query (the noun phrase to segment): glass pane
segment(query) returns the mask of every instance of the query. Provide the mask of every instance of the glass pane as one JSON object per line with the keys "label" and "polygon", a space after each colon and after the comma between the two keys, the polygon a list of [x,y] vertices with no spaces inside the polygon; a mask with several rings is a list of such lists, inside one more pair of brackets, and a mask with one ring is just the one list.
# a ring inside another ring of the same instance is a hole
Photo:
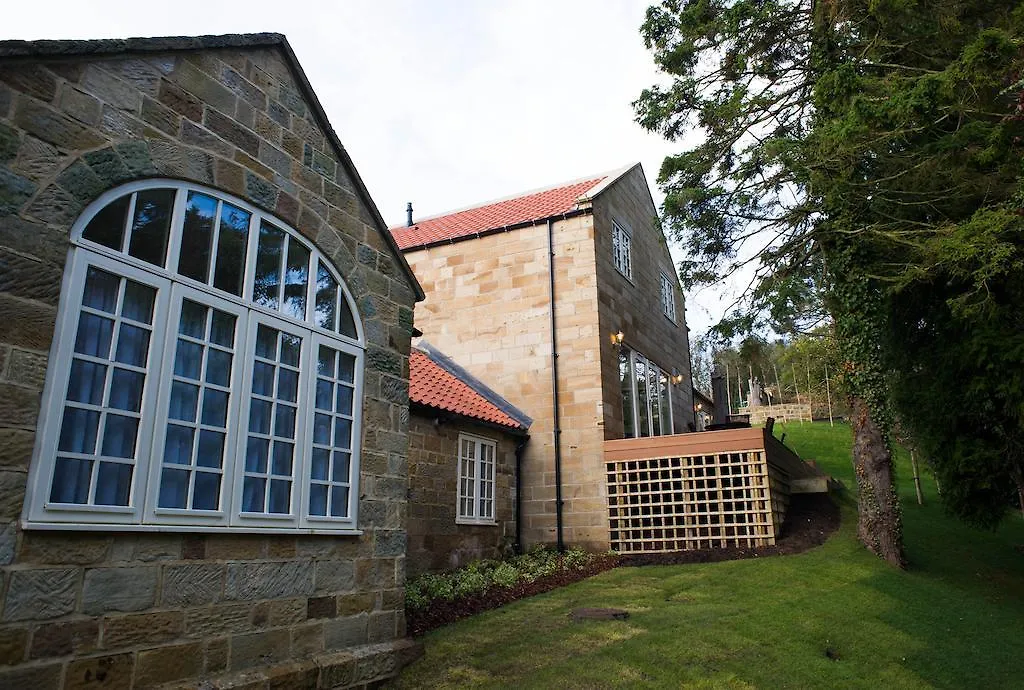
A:
{"label": "glass pane", "polygon": [[179,376],[195,380],[200,380],[200,372],[203,349],[201,345],[181,340],[179,340],[177,346],[174,373]]}
{"label": "glass pane", "polygon": [[336,327],[337,317],[336,310],[338,286],[336,281],[322,262],[318,262],[317,275],[317,285],[315,311],[316,325],[329,330],[334,331]]}
{"label": "glass pane", "polygon": [[281,340],[281,362],[290,366],[298,367],[301,351],[301,338],[286,333],[282,333]]}
{"label": "glass pane", "polygon": [[318,354],[318,373],[325,376],[333,378],[336,373],[335,366],[336,358],[335,360],[336,351],[321,345]]}
{"label": "glass pane", "polygon": [[334,461],[332,468],[332,481],[345,483],[349,482],[350,458],[350,454],[345,452],[336,451],[333,453]]}
{"label": "glass pane", "polygon": [[334,446],[338,448],[351,448],[351,420],[340,418],[335,418],[335,427]]}
{"label": "glass pane", "polygon": [[72,362],[66,400],[96,405],[101,405],[107,366],[75,359]]}
{"label": "glass pane", "polygon": [[166,508],[186,508],[189,476],[189,471],[164,468],[161,473],[161,478],[158,502],[159,507]]}
{"label": "glass pane", "polygon": [[247,243],[247,236],[250,214],[227,203],[222,203],[218,243],[216,268],[214,278],[214,287],[239,296],[241,295],[245,264]]}
{"label": "glass pane", "polygon": [[651,364],[648,369],[648,389],[650,398],[652,431],[654,436],[658,436],[662,434],[661,427],[660,401],[659,389],[661,384],[660,381],[663,375],[659,368]]}
{"label": "glass pane", "polygon": [[293,444],[279,441],[275,441],[273,445],[273,454],[272,473],[276,475],[291,476],[292,472]]}
{"label": "glass pane", "polygon": [[325,516],[327,512],[327,502],[328,486],[320,484],[313,484],[310,489],[310,500],[309,511],[311,515]]}
{"label": "glass pane", "polygon": [[264,512],[265,479],[256,477],[245,477],[243,484],[243,503],[242,510],[245,512]]}
{"label": "glass pane", "polygon": [[179,333],[198,339],[205,339],[207,307],[189,300],[183,300],[179,328]]}
{"label": "glass pane", "polygon": [[88,498],[93,461],[87,460],[58,457],[55,466],[50,496],[50,502],[62,503],[84,504],[88,502]]}
{"label": "glass pane", "polygon": [[234,315],[217,310],[213,310],[213,313],[210,336],[210,341],[216,344],[231,348],[234,343],[234,336],[236,319]]}
{"label": "glass pane", "polygon": [[314,421],[313,439],[314,443],[322,445],[330,445],[330,416],[319,413],[315,414]]}
{"label": "glass pane", "polygon": [[663,380],[660,386],[660,406],[662,434],[671,434],[675,432],[672,428],[670,390],[667,381]]}
{"label": "glass pane", "polygon": [[277,407],[275,421],[275,435],[284,438],[294,438],[295,426],[295,408],[285,405],[278,404]]}
{"label": "glass pane", "polygon": [[279,303],[279,293],[281,278],[281,267],[285,233],[281,230],[267,223],[261,223],[253,291],[253,301],[260,305],[277,310]]}
{"label": "glass pane", "polygon": [[121,252],[124,233],[127,222],[127,216],[131,195],[129,194],[117,199],[100,210],[89,223],[83,233],[84,238]]}
{"label": "glass pane", "polygon": [[328,475],[329,453],[326,449],[314,448],[312,452],[311,478],[315,480],[326,480]]}
{"label": "glass pane", "polygon": [[105,359],[109,357],[114,323],[112,320],[91,314],[82,313],[80,317],[75,346],[75,352]]}
{"label": "glass pane", "polygon": [[269,364],[262,362],[255,362],[253,372],[253,393],[258,395],[269,396],[273,396],[274,375],[275,367]]}
{"label": "glass pane", "polygon": [[151,324],[156,289],[130,280],[126,282],[125,294],[121,313],[124,317],[147,324]]}
{"label": "glass pane", "polygon": [[193,439],[193,429],[177,425],[169,424],[167,428],[163,462],[172,464],[187,465],[191,462]]}
{"label": "glass pane", "polygon": [[277,353],[278,331],[260,324],[257,330],[257,338],[255,352],[256,355],[263,358],[273,360],[277,360]]}
{"label": "glass pane", "polygon": [[266,434],[270,434],[272,404],[268,401],[256,400],[252,400],[250,407],[249,431],[255,433]]}
{"label": "glass pane", "polygon": [[336,486],[331,486],[331,516],[338,517],[346,517],[348,513],[347,507],[349,490],[348,487]]}
{"label": "glass pane", "polygon": [[340,301],[341,309],[341,315],[339,329],[340,333],[354,339],[358,337],[357,335],[354,317],[348,301],[343,295]]}
{"label": "glass pane", "polygon": [[624,438],[632,438],[636,436],[633,403],[632,374],[629,359],[629,352],[623,348],[619,355],[619,372],[624,430]]}
{"label": "glass pane", "polygon": [[355,363],[355,357],[351,355],[343,353],[339,353],[339,367],[338,378],[342,381],[348,383],[354,383]]}
{"label": "glass pane", "polygon": [[164,266],[166,253],[168,232],[175,193],[174,189],[156,189],[138,192],[129,249],[130,255],[157,266]]}
{"label": "glass pane", "polygon": [[114,367],[112,374],[108,405],[113,408],[136,412],[140,412],[144,380],[144,374]]}
{"label": "glass pane", "polygon": [[232,360],[232,354],[212,348],[209,348],[207,352],[207,365],[205,377],[207,382],[217,385],[226,386],[229,384]]}
{"label": "glass pane", "polygon": [[270,498],[269,513],[284,514],[289,513],[290,499],[290,492],[291,482],[283,480],[271,480],[270,485]]}
{"label": "glass pane", "polygon": [[289,237],[288,248],[287,265],[284,282],[284,298],[282,312],[297,319],[305,320],[305,306],[310,254],[309,250],[293,237]]}
{"label": "glass pane", "polygon": [[118,463],[100,462],[98,472],[95,500],[95,504],[106,505],[127,506],[129,500],[132,470],[132,466],[128,464]]}
{"label": "glass pane", "polygon": [[170,419],[192,422],[196,420],[199,387],[179,381],[174,381],[172,385],[168,415]]}
{"label": "glass pane", "polygon": [[224,441],[225,434],[208,430],[200,430],[197,459],[197,465],[204,467],[216,468],[220,468],[222,465]]}
{"label": "glass pane", "polygon": [[336,412],[348,415],[352,415],[352,407],[354,390],[348,386],[342,385],[338,385],[337,389]]}
{"label": "glass pane", "polygon": [[60,451],[75,453],[91,454],[95,453],[99,422],[99,412],[67,407],[64,412],[58,447]]}
{"label": "glass pane", "polygon": [[208,275],[211,251],[213,223],[217,202],[213,197],[193,191],[188,195],[182,232],[181,247],[177,270],[180,274],[204,283],[208,282]]}
{"label": "glass pane", "polygon": [[201,472],[196,472],[192,508],[198,510],[217,510],[219,506],[220,475],[215,473]]}
{"label": "glass pane", "polygon": [[206,425],[221,427],[226,427],[226,422],[228,399],[228,392],[206,389],[204,392],[204,398],[202,414],[202,423]]}
{"label": "glass pane", "polygon": [[316,389],[315,408],[330,411],[331,409],[331,401],[333,384],[329,381],[325,379],[318,379]]}
{"label": "glass pane", "polygon": [[298,374],[294,371],[282,368],[278,373],[278,381],[277,398],[291,402],[295,402],[297,397]]}
{"label": "glass pane", "polygon": [[640,356],[636,356],[634,364],[634,376],[636,384],[638,407],[638,436],[643,437],[647,437],[651,435],[649,425],[649,406],[647,382],[647,368],[646,363]]}
{"label": "glass pane", "polygon": [[145,329],[125,323],[121,323],[115,357],[116,361],[134,366],[142,367],[146,365],[149,341],[149,331]]}
{"label": "glass pane", "polygon": [[89,266],[87,273],[82,300],[82,305],[112,314],[116,312],[116,307],[120,278],[112,274]]}
{"label": "glass pane", "polygon": [[265,439],[255,438],[249,437],[247,444],[245,466],[245,471],[252,472],[265,473],[267,468],[269,451],[269,441]]}

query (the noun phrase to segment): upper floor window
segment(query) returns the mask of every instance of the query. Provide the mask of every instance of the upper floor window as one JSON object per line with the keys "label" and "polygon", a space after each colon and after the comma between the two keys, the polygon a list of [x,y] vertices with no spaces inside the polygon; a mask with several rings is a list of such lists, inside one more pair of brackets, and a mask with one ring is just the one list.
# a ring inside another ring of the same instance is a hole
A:
{"label": "upper floor window", "polygon": [[673,282],[667,274],[661,272],[660,277],[660,297],[663,313],[667,317],[674,323],[676,319],[675,292]]}
{"label": "upper floor window", "polygon": [[623,409],[624,437],[629,438],[669,435],[673,433],[673,413],[670,389],[670,375],[640,353],[621,347],[619,354],[620,387]]}
{"label": "upper floor window", "polygon": [[181,529],[224,528],[353,530],[356,522],[364,345],[359,321],[347,288],[325,256],[283,223],[230,196],[184,183],[164,180],[133,183],[107,193],[88,208],[72,230],[72,251],[67,265],[26,507],[28,526],[49,527],[82,523],[128,526],[177,526]]}
{"label": "upper floor window", "polygon": [[495,524],[494,506],[496,445],[494,441],[466,434],[459,435],[457,522]]}
{"label": "upper floor window", "polygon": [[632,279],[631,242],[631,237],[629,233],[615,221],[613,221],[612,239],[613,257],[613,262],[617,270],[628,279]]}

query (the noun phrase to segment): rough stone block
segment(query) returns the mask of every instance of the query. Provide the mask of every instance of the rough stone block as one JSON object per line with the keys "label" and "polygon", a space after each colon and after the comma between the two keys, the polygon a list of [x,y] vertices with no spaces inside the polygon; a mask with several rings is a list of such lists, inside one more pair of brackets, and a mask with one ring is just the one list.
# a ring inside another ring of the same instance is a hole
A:
{"label": "rough stone block", "polygon": [[17,546],[17,523],[10,521],[0,529],[0,565],[8,565],[13,562]]}
{"label": "rough stone block", "polygon": [[34,445],[35,435],[32,431],[16,429],[0,429],[0,468],[6,469],[27,470],[31,460]]}
{"label": "rough stone block", "polygon": [[331,651],[364,645],[367,643],[368,637],[367,627],[368,617],[367,613],[325,621],[324,628],[325,649]]}
{"label": "rough stone block", "polygon": [[216,535],[208,538],[206,544],[206,558],[213,560],[233,560],[254,559],[263,557],[263,547],[265,542],[261,537],[252,535],[230,535],[226,536]]}
{"label": "rough stone block", "polygon": [[139,139],[147,129],[145,123],[133,116],[128,112],[105,104],[98,130],[112,140],[127,139]]}
{"label": "rough stone block", "polygon": [[272,630],[231,637],[230,641],[229,662],[229,669],[233,671],[271,664],[288,658],[290,647],[290,635],[288,630]]}
{"label": "rough stone block", "polygon": [[85,154],[82,159],[89,167],[92,172],[105,186],[110,187],[131,179],[133,176],[124,162],[113,148],[108,148],[103,149]]}
{"label": "rough stone block", "polygon": [[[62,267],[49,264],[0,248],[0,290],[22,298],[40,301],[56,306],[59,296],[63,271]],[[25,358],[33,358],[45,366],[46,355],[42,353],[29,353],[23,352],[19,355],[22,364],[32,365]]]}
{"label": "rough stone block", "polygon": [[20,91],[45,101],[51,101],[55,98],[57,91],[57,79],[54,74],[41,65],[29,63],[9,63],[0,68],[0,80]]}
{"label": "rough stone block", "polygon": [[204,649],[204,673],[218,673],[227,669],[229,641],[227,637],[206,641]]}
{"label": "rough stone block", "polygon": [[28,202],[37,189],[37,185],[29,179],[21,176],[5,167],[0,167],[0,217],[15,214]]}
{"label": "rough stone block", "polygon": [[156,100],[147,96],[143,99],[141,113],[142,121],[154,127],[158,130],[172,137],[177,136],[181,126],[181,116],[172,109]]}
{"label": "rough stone block", "polygon": [[33,632],[30,653],[32,659],[59,657],[74,654],[79,655],[91,653],[98,647],[99,629],[99,622],[95,620],[83,620],[48,623],[40,626]]}
{"label": "rough stone block", "polygon": [[161,80],[158,90],[157,100],[164,105],[194,122],[201,122],[203,113],[203,106],[200,100],[177,85],[166,80]]}
{"label": "rough stone block", "polygon": [[21,144],[19,132],[4,124],[0,123],[0,163],[7,163],[15,159]]}
{"label": "rough stone block", "polygon": [[337,596],[337,610],[336,615],[341,616],[353,616],[362,613],[367,613],[375,609],[376,604],[377,595],[372,592],[364,592]]}
{"label": "rough stone block", "polygon": [[186,611],[185,628],[186,636],[192,638],[203,638],[220,636],[249,631],[252,627],[251,617],[252,611],[251,603],[218,605],[200,609],[193,609]]}
{"label": "rough stone block", "polygon": [[245,175],[245,182],[246,196],[255,203],[261,206],[265,209],[272,211],[276,207],[277,189],[268,181],[259,177],[251,172],[247,171]]}
{"label": "rough stone block", "polygon": [[371,643],[377,643],[390,641],[396,638],[396,625],[397,617],[395,611],[373,612],[368,617],[367,629],[368,641]]}
{"label": "rough stone block", "polygon": [[296,658],[307,658],[322,652],[324,648],[323,627],[322,621],[295,627],[291,629],[291,657]]}
{"label": "rough stone block", "polygon": [[152,161],[151,154],[148,144],[142,140],[118,144],[115,149],[123,162],[133,176],[155,175],[157,171]]}
{"label": "rough stone block", "polygon": [[355,585],[355,569],[354,562],[350,560],[324,560],[316,562],[315,571],[315,592],[319,594],[336,594],[351,591]]}
{"label": "rough stone block", "polygon": [[216,564],[191,564],[178,566],[166,566],[164,570],[161,603],[166,606],[195,606],[220,601],[223,589],[224,567]]}
{"label": "rough stone block", "polygon": [[236,96],[229,90],[188,61],[182,61],[173,72],[167,77],[195,97],[222,112],[234,112]]}
{"label": "rough stone block", "polygon": [[103,647],[110,650],[143,645],[149,646],[174,640],[182,636],[184,629],[184,613],[180,611],[161,611],[121,616],[105,617],[103,624]]}
{"label": "rough stone block", "polygon": [[48,664],[40,666],[22,666],[7,670],[0,670],[0,687],[22,690],[50,690],[61,687],[63,664]]}
{"label": "rough stone block", "polygon": [[308,561],[229,564],[225,592],[228,600],[250,600],[307,596],[313,592],[313,564]]}
{"label": "rough stone block", "polygon": [[233,119],[214,109],[207,108],[203,120],[205,126],[212,132],[251,155],[257,156],[260,149],[260,142],[255,133],[239,124]]}
{"label": "rough stone block", "polygon": [[[14,471],[0,470],[0,522],[8,522],[17,519],[21,512],[25,496],[27,476],[23,473]],[[4,386],[0,386],[0,397],[4,394]],[[0,402],[0,411],[2,411],[2,402]]]}
{"label": "rough stone block", "polygon": [[203,672],[204,658],[202,644],[197,642],[158,648],[139,652],[136,664],[135,681],[136,687],[145,688],[176,680],[192,678],[198,676]]}
{"label": "rough stone block", "polygon": [[21,627],[6,627],[0,629],[0,666],[5,665],[14,665],[20,663],[24,660],[28,644],[28,629]]}
{"label": "rough stone block", "polygon": [[406,532],[403,530],[376,530],[374,540],[375,538],[374,555],[384,557],[395,557],[404,555],[406,551]]}
{"label": "rough stone block", "polygon": [[79,571],[76,569],[35,569],[31,570],[18,570],[11,573],[5,602],[3,620],[8,621],[33,620],[46,620],[69,614],[74,611]]}
{"label": "rough stone block", "polygon": [[220,187],[239,196],[243,196],[245,192],[244,183],[244,172],[242,167],[226,160],[218,158],[215,162],[214,176],[216,184]]}
{"label": "rough stone block", "polygon": [[136,112],[140,109],[141,105],[142,94],[131,85],[117,78],[96,65],[88,65],[81,81],[82,88],[114,108]]}
{"label": "rough stone block", "polygon": [[[224,141],[210,131],[187,120],[182,122],[180,141],[186,144],[199,147],[225,157],[232,157],[232,145]],[[153,154],[156,160],[156,153],[154,149]]]}
{"label": "rough stone block", "polygon": [[336,615],[337,610],[336,599],[334,596],[325,596],[323,597],[315,597],[307,599],[307,619],[332,618]]}
{"label": "rough stone block", "polygon": [[64,686],[64,690],[92,690],[98,687],[108,690],[129,690],[132,685],[132,675],[134,667],[134,655],[130,653],[72,660],[68,665]]}
{"label": "rough stone block", "polygon": [[[56,313],[54,308],[30,301],[17,298],[7,294],[0,294],[0,342],[33,350],[48,350],[53,333]],[[18,404],[25,404],[24,399]],[[33,420],[29,425],[35,425]]]}
{"label": "rough stone block", "polygon": [[39,192],[23,212],[27,217],[64,228],[69,228],[77,217],[85,204],[79,199],[59,186],[55,184],[47,187]]}
{"label": "rough stone block", "polygon": [[41,564],[80,565],[97,563],[106,559],[110,549],[111,537],[88,534],[80,534],[64,532],[28,532],[24,533],[18,561],[22,563]]}
{"label": "rough stone block", "polygon": [[87,125],[93,126],[99,123],[102,112],[102,103],[93,96],[76,88],[68,86],[62,90],[59,103],[60,109],[75,119]]}
{"label": "rough stone block", "polygon": [[154,565],[146,567],[123,567],[90,569],[86,571],[83,592],[83,611],[88,614],[99,614],[115,611],[127,612],[144,610],[155,605],[158,569]]}

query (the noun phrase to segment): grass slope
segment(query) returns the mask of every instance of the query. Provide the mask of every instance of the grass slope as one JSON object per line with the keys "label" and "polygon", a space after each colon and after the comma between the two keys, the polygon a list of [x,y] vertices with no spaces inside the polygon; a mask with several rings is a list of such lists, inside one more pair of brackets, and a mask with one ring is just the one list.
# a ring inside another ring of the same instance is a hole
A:
{"label": "grass slope", "polygon": [[[897,457],[899,492],[903,499],[906,545],[911,565],[909,572],[897,572],[863,550],[856,541],[854,499],[843,496],[843,526],[823,547],[801,555],[712,564],[615,569],[583,582],[501,608],[430,633],[424,639],[426,656],[403,672],[396,687],[685,688],[1016,688],[1021,687],[1019,652],[1024,633],[1024,556],[1013,547],[1024,543],[1024,521],[1015,513],[996,534],[970,529],[943,515],[930,474],[923,478],[926,506],[916,505],[908,456]],[[816,459],[824,470],[851,486],[850,431],[847,426],[809,423],[776,428],[803,457]],[[570,622],[570,610],[584,605],[627,608],[629,620]]]}

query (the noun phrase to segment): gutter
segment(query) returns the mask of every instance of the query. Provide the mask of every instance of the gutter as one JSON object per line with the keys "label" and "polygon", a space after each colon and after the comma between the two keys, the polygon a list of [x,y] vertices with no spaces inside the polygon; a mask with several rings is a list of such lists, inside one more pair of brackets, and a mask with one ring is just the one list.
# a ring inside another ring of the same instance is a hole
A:
{"label": "gutter", "polygon": [[522,538],[522,464],[523,452],[530,436],[525,436],[516,444],[515,457],[515,479],[516,483],[515,500],[515,540],[514,549],[516,554],[520,555],[524,553]]}
{"label": "gutter", "polygon": [[556,527],[557,549],[560,553],[565,550],[563,535],[563,511],[561,465],[561,433],[558,379],[558,356],[555,305],[555,285],[554,262],[555,255],[553,245],[554,219],[550,217],[547,221],[547,229],[549,264],[549,303],[551,340],[553,427],[554,460],[556,499]]}

